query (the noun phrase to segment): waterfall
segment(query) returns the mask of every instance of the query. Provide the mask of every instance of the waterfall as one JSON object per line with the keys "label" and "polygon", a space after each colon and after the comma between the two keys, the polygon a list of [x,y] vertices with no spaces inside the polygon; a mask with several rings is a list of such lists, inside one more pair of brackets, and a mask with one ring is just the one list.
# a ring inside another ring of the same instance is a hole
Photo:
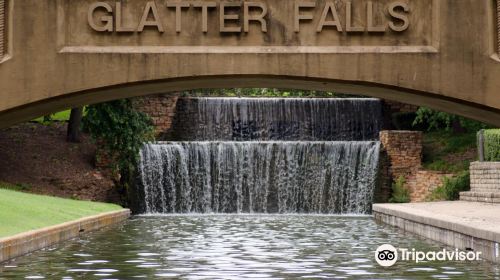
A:
{"label": "waterfall", "polygon": [[382,111],[380,100],[368,98],[218,98],[186,98],[178,100],[176,116],[172,133],[164,140],[185,141],[238,141],[261,140],[320,141],[361,141],[378,139],[379,132],[381,127]]}
{"label": "waterfall", "polygon": [[281,141],[271,142],[254,141],[256,142],[171,142],[146,144],[140,154],[140,181],[143,196],[141,210],[148,213],[187,213],[191,212],[206,213],[212,212],[219,213],[327,213],[344,214],[348,213],[365,214],[370,212],[376,178],[380,142],[362,142],[352,141],[330,142]]}
{"label": "waterfall", "polygon": [[135,204],[136,211],[146,213],[303,213],[364,214],[370,213],[377,177],[380,143],[376,141],[381,126],[382,114],[381,101],[376,99],[349,98],[345,99],[327,98],[179,98],[172,131],[165,136],[167,141],[145,144],[140,153],[139,172],[135,192],[138,198]]}

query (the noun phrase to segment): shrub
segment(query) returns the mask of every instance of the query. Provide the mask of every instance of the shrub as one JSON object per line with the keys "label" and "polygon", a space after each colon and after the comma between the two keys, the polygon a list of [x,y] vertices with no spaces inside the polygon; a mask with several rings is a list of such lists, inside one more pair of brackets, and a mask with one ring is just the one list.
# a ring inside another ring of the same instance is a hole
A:
{"label": "shrub", "polygon": [[389,201],[389,202],[394,203],[407,203],[411,201],[409,189],[406,186],[406,181],[404,177],[400,176],[392,186],[392,196]]}
{"label": "shrub", "polygon": [[426,198],[427,201],[443,201],[448,200],[447,198],[446,191],[443,185],[441,185],[432,191]]}
{"label": "shrub", "polygon": [[484,130],[484,152],[485,160],[488,161],[500,161],[500,129],[490,129],[488,130]]}
{"label": "shrub", "polygon": [[120,173],[120,180],[121,186],[125,191],[131,183],[139,155],[143,143],[154,139],[154,130],[150,118],[145,114],[135,110],[131,100],[124,99],[88,106],[86,110],[86,114],[83,120],[83,128],[90,134],[94,141],[98,142],[102,150],[113,158],[112,169]]}
{"label": "shrub", "polygon": [[429,195],[427,199],[431,201],[442,200],[458,200],[460,192],[462,192],[470,190],[470,175],[469,171],[465,171],[451,178],[446,177],[443,181],[443,185],[437,188]]}

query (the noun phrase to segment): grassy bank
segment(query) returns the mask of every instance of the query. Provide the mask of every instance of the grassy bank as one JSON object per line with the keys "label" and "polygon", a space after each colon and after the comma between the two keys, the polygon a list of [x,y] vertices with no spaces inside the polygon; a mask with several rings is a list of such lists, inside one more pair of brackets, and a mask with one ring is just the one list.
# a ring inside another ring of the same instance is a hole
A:
{"label": "grassy bank", "polygon": [[67,199],[30,194],[6,189],[11,186],[0,184],[0,238],[9,236],[20,233],[66,222],[93,215],[122,209],[119,205],[100,203]]}
{"label": "grassy bank", "polygon": [[424,132],[423,154],[423,166],[425,169],[450,173],[459,173],[468,170],[470,162],[477,160],[476,136],[476,132],[457,134],[445,131]]}

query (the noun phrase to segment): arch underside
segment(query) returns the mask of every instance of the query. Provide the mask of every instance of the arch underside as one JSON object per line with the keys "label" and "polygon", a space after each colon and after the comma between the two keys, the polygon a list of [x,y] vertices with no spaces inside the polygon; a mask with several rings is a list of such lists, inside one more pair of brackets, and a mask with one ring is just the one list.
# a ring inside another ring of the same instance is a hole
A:
{"label": "arch underside", "polygon": [[249,75],[227,75],[223,76],[203,76],[157,80],[123,84],[70,93],[13,108],[0,113],[0,128],[5,128],[9,126],[66,109],[118,99],[207,88],[274,88],[328,91],[346,94],[361,95],[391,100],[414,105],[429,107],[438,110],[459,115],[494,125],[500,127],[500,110],[474,103],[425,92],[368,82],[321,79],[307,78],[291,76]]}

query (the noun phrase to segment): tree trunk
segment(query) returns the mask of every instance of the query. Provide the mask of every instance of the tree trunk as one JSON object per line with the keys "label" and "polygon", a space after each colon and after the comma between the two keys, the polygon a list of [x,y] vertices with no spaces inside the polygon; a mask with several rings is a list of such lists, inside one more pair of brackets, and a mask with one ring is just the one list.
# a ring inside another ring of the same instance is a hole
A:
{"label": "tree trunk", "polygon": [[452,129],[454,134],[462,134],[468,131],[461,125],[460,119],[459,121],[458,117],[455,117],[452,122]]}
{"label": "tree trunk", "polygon": [[79,108],[73,108],[71,111],[70,117],[67,130],[67,142],[71,142],[76,143],[80,142],[80,128],[83,115],[83,108],[81,107]]}

